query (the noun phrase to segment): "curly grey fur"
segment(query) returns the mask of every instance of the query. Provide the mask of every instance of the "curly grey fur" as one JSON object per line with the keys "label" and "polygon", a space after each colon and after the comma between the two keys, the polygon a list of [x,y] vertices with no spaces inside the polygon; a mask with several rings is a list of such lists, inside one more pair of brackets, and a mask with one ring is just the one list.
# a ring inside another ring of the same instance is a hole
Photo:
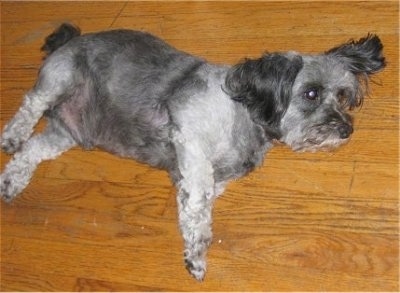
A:
{"label": "curly grey fur", "polygon": [[[39,163],[54,158],[75,145],[88,149],[98,147],[118,155],[131,158],[168,170],[177,189],[179,223],[185,244],[184,256],[187,269],[197,280],[203,280],[206,269],[206,251],[212,240],[211,218],[213,202],[228,181],[245,175],[263,162],[264,155],[273,145],[273,140],[278,140],[299,151],[312,151],[330,149],[347,142],[353,130],[348,109],[360,105],[364,94],[359,76],[365,77],[382,69],[385,65],[379,38],[371,35],[356,42],[352,41],[319,55],[302,55],[295,52],[266,54],[258,59],[247,59],[232,67],[211,64],[202,59],[177,50],[156,37],[144,32],[125,30],[117,30],[81,35],[78,29],[66,23],[46,39],[43,47],[49,54],[42,65],[36,84],[26,95],[23,104],[12,120],[5,126],[1,140],[2,150],[15,154],[0,176],[1,198],[10,201],[26,187]],[[34,126],[44,114],[48,119],[48,127],[44,133],[32,136]]]}

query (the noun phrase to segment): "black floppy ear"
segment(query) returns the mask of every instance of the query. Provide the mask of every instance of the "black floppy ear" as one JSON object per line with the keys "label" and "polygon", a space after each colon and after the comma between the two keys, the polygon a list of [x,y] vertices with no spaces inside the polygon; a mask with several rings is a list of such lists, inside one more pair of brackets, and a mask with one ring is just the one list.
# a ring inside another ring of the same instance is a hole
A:
{"label": "black floppy ear", "polygon": [[331,49],[325,53],[334,56],[340,59],[344,63],[348,70],[356,74],[373,74],[379,71],[384,68],[386,64],[385,59],[382,52],[383,46],[380,39],[377,35],[368,34],[367,36],[357,41],[352,40],[346,43]]}
{"label": "black floppy ear", "polygon": [[288,106],[291,95],[292,86],[297,75],[303,65],[302,57],[298,55],[289,55],[274,53],[272,54],[266,54],[258,59],[247,59],[243,62],[232,67],[228,73],[225,82],[225,90],[231,96],[233,100],[243,103],[249,110],[252,116],[256,121],[269,126],[277,126]]}

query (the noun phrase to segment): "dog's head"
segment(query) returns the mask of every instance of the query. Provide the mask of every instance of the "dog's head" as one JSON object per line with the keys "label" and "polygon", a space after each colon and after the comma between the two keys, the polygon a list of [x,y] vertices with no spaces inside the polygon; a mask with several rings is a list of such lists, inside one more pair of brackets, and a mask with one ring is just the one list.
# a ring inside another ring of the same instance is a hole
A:
{"label": "dog's head", "polygon": [[348,112],[362,105],[363,98],[367,93],[368,80],[370,75],[379,71],[385,67],[385,60],[382,54],[383,45],[378,37],[374,35],[369,35],[357,41],[350,41],[319,55],[301,55],[295,52],[266,54],[258,59],[248,59],[243,62],[232,67],[226,78],[225,89],[234,100],[244,104],[249,110],[250,114],[255,122],[263,126],[269,136],[290,146],[293,150],[303,151],[329,150],[347,142],[353,131],[352,119]]}

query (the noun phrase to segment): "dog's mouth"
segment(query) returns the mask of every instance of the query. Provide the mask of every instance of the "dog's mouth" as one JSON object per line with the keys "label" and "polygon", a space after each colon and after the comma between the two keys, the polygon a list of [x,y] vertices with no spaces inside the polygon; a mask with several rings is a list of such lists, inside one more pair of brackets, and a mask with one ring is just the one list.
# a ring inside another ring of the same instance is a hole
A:
{"label": "dog's mouth", "polygon": [[304,134],[302,140],[295,141],[291,146],[294,151],[302,152],[331,151],[347,143],[350,139],[351,135],[353,132],[353,128],[351,124],[344,122],[332,121],[331,123],[325,124],[319,124],[309,128]]}
{"label": "dog's mouth", "polygon": [[328,152],[334,150],[343,145],[349,142],[350,138],[351,137],[344,138],[340,138],[340,136],[334,135],[330,135],[323,139],[321,137],[317,138],[308,138],[301,142],[298,142],[292,145],[292,149],[297,152],[309,152],[326,151]]}

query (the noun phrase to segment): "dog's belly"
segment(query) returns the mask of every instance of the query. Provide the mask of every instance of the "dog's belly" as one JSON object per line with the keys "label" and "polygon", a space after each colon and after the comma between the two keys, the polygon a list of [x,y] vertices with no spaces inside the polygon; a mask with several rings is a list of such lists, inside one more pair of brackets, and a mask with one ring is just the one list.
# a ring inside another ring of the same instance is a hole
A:
{"label": "dog's belly", "polygon": [[103,121],[98,127],[102,127],[102,131],[95,132],[91,138],[91,140],[95,146],[122,157],[131,158],[158,168],[169,169],[175,162],[176,155],[172,144],[169,137],[169,131],[168,118],[165,118],[163,114],[158,115],[153,113],[155,115],[149,116],[146,119],[139,117],[125,119],[122,117],[115,118],[108,117],[114,121],[105,126]]}
{"label": "dog's belly", "polygon": [[112,145],[99,143],[99,147],[109,152],[117,155],[123,157],[134,159],[140,162],[145,163],[158,168],[169,170],[174,169],[176,161],[176,157],[173,146],[170,142],[164,141],[149,141],[141,145],[135,144],[128,145],[123,142],[117,142]]}
{"label": "dog's belly", "polygon": [[47,112],[47,116],[54,121],[54,126],[63,128],[68,131],[77,143],[85,149],[90,149],[98,147],[116,155],[123,157],[131,158],[163,169],[170,169],[171,165],[175,164],[175,152],[169,136],[170,130],[168,114],[166,110],[160,107],[156,109],[136,111],[135,115],[127,115],[131,111],[123,111],[111,105],[106,101],[92,103],[82,95],[73,95],[53,109]]}

